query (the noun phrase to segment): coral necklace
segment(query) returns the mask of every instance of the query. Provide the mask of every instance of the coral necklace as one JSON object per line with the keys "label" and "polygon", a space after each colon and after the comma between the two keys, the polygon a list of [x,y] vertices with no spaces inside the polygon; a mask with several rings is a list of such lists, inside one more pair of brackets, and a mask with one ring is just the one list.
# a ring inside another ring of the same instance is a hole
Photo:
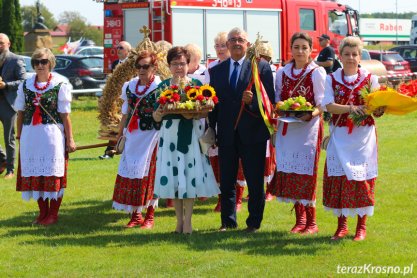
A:
{"label": "coral necklace", "polygon": [[345,77],[345,76],[343,68],[341,72],[342,82],[346,85],[352,87],[359,83],[361,76],[359,69],[358,68],[357,74],[357,78],[352,82],[346,82]]}
{"label": "coral necklace", "polygon": [[48,88],[51,82],[52,76],[50,73],[46,84],[47,85],[41,86],[43,87],[38,86],[38,75],[36,75],[35,79],[34,86],[38,91],[42,91]]}
{"label": "coral necklace", "polygon": [[140,83],[140,79],[138,79],[138,81],[136,85],[135,90],[136,95],[141,96],[147,91],[154,80],[155,78],[155,76],[152,76],[152,77],[146,85],[144,89],[140,91],[138,90]]}
{"label": "coral necklace", "polygon": [[295,79],[297,79],[304,75],[305,72],[309,63],[306,63],[299,74],[294,74],[294,70],[295,62],[292,64],[291,71],[291,76]]}

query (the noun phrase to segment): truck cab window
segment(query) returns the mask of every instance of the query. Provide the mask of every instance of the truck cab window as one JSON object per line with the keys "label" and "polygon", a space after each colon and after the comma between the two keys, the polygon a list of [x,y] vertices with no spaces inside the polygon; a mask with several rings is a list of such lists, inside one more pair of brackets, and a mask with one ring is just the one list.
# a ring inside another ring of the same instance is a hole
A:
{"label": "truck cab window", "polygon": [[[329,11],[328,14],[328,21],[329,31],[333,33],[345,36],[347,33],[348,28],[347,24],[346,15],[343,13],[336,13],[333,11]],[[355,27],[357,26],[353,26],[354,22],[351,27]]]}
{"label": "truck cab window", "polygon": [[316,30],[316,22],[315,11],[312,9],[300,9],[299,11],[300,25],[300,29],[303,30],[312,31]]}

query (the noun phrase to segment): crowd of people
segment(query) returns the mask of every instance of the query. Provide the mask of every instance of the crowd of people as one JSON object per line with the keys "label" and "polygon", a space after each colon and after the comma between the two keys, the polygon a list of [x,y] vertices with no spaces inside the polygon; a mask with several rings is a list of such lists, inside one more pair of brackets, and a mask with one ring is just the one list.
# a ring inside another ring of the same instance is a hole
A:
{"label": "crowd of people", "polygon": [[[366,108],[359,91],[367,86],[369,90],[379,87],[377,78],[359,66],[362,48],[360,38],[348,37],[342,40],[339,47],[339,55],[343,67],[332,72],[334,54],[314,61],[311,56],[313,41],[307,33],[294,33],[291,39],[291,60],[277,70],[269,63],[272,57],[270,45],[263,45],[257,65],[259,76],[267,96],[273,104],[295,97],[303,96],[314,108],[313,112],[304,114],[295,122],[279,120],[286,116],[285,112],[275,110],[278,117],[274,137],[270,134],[262,117],[254,84],[251,63],[245,56],[250,45],[247,33],[238,27],[226,32],[219,33],[214,39],[214,48],[219,58],[205,68],[198,65],[202,55],[196,45],[174,46],[167,51],[167,61],[172,77],[163,81],[156,75],[157,55],[149,50],[139,52],[135,60],[136,76],[124,84],[121,92],[122,116],[117,139],[124,137],[125,142],[114,186],[113,208],[132,214],[126,228],[139,227],[150,230],[154,225],[154,212],[159,199],[172,199],[176,217],[175,233],[191,234],[194,199],[218,196],[218,203],[215,210],[220,212],[220,232],[238,228],[237,213],[240,209],[243,192],[238,181],[243,180],[248,189],[248,211],[245,232],[252,233],[259,230],[263,219],[266,196],[264,187],[267,182],[267,192],[281,201],[293,203],[296,217],[291,233],[316,234],[319,230],[316,218],[316,200],[318,165],[324,133],[323,112],[332,113],[323,182],[323,206],[338,216],[338,225],[332,240],[338,240],[348,235],[347,216],[358,216],[355,241],[363,240],[366,236],[366,218],[373,215],[375,183],[378,174],[376,129],[374,119],[384,114],[384,108],[380,108],[371,115],[366,115]],[[0,148],[0,170],[13,174],[14,144],[14,123],[17,111],[17,138],[20,142],[17,182],[17,189],[25,200],[32,198],[38,202],[39,214],[33,223],[50,226],[58,221],[58,212],[66,186],[68,154],[76,150],[70,117],[71,107],[71,87],[52,72],[55,65],[54,55],[47,49],[37,49],[32,56],[32,64],[37,74],[26,80],[19,60],[8,51],[9,42],[6,35],[0,33],[0,71],[3,79],[0,83],[0,116],[5,130],[7,157]],[[171,114],[157,102],[163,88],[171,86],[202,86],[202,79],[214,88],[219,102],[211,112]],[[209,131],[215,134],[215,144],[204,154],[198,140]],[[363,116],[363,120],[356,126],[349,115]],[[120,42],[118,51],[122,52],[131,46]],[[321,35],[320,42],[329,38],[325,35]],[[8,77],[7,72],[14,72],[14,76]]]}

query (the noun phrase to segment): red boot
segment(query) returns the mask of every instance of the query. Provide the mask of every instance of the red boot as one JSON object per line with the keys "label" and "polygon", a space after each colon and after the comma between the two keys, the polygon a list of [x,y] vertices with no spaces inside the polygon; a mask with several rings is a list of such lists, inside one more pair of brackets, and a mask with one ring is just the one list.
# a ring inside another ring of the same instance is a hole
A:
{"label": "red boot", "polygon": [[236,212],[240,212],[241,211],[242,203],[242,199],[245,187],[237,185],[236,186]]}
{"label": "red boot", "polygon": [[149,206],[147,209],[147,211],[144,222],[143,223],[141,226],[141,229],[152,229],[154,226],[154,208],[153,206]]}
{"label": "red boot", "polygon": [[214,212],[221,212],[221,194],[219,194],[218,197],[218,201],[216,207],[214,208]]}
{"label": "red boot", "polygon": [[131,220],[129,221],[127,225],[125,225],[125,228],[133,228],[133,227],[142,225],[144,220],[143,220],[141,212],[138,212],[136,209],[132,214]]}
{"label": "red boot", "polygon": [[37,201],[39,209],[39,214],[37,218],[31,223],[34,224],[40,224],[40,222],[44,220],[47,217],[49,208],[49,201],[48,199],[44,200],[43,198],[39,198]]}
{"label": "red boot", "polygon": [[267,185],[265,197],[265,201],[271,201],[275,198],[274,197],[271,193],[271,183],[268,183]]}
{"label": "red boot", "polygon": [[306,207],[305,207],[307,219],[306,225],[305,229],[300,233],[304,234],[314,234],[319,232],[318,227],[316,223],[316,208],[312,206],[308,206]]}
{"label": "red boot", "polygon": [[338,240],[344,237],[348,234],[347,217],[346,217],[342,215],[338,217],[338,227],[333,237],[331,237],[331,240]]}
{"label": "red boot", "polygon": [[62,198],[58,198],[57,200],[53,199],[50,200],[50,205],[48,213],[48,216],[38,223],[45,226],[55,224],[58,220],[58,214],[59,210],[62,200]]}
{"label": "red boot", "polygon": [[356,229],[356,233],[354,239],[352,240],[357,241],[361,241],[365,239],[366,235],[366,222],[367,216],[365,215],[362,217],[361,218],[358,214],[358,220]]}
{"label": "red boot", "polygon": [[166,203],[165,203],[167,208],[171,208],[174,207],[173,199],[166,199]]}
{"label": "red boot", "polygon": [[295,226],[291,229],[291,233],[299,233],[305,229],[306,227],[306,211],[304,205],[301,205],[303,204],[297,202],[294,206],[295,211],[296,215],[296,222]]}

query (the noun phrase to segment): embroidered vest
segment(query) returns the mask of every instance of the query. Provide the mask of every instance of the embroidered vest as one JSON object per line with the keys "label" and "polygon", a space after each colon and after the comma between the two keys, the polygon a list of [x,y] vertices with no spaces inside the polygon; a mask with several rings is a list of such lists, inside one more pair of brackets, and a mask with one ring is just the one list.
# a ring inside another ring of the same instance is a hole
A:
{"label": "embroidered vest", "polygon": [[[351,94],[350,100],[348,100],[349,95],[352,90],[342,83],[337,82],[333,74],[330,74],[332,81],[332,86],[334,93],[335,103],[340,104],[347,105],[351,104],[356,105],[364,105],[364,101],[360,94],[360,90],[368,84],[370,83],[371,73],[355,88]],[[349,112],[341,115],[337,126],[341,127],[348,126],[348,120]],[[367,125],[370,126],[374,125],[374,120],[372,116],[368,116],[365,120],[362,121],[360,125],[363,126]],[[333,125],[335,125],[339,116],[334,114],[332,117],[332,121]]]}
{"label": "embroidered vest", "polygon": [[[142,98],[131,92],[129,86],[127,86],[126,93],[128,100],[129,110],[132,112],[138,100],[141,98],[140,102],[135,112],[135,113],[139,118],[139,128],[144,131],[145,130],[150,130],[154,129],[159,130],[161,127],[161,123],[155,122],[153,119],[152,114],[154,110],[154,106],[156,102],[156,97],[154,93],[150,92],[146,96]],[[129,111],[129,117],[128,115],[127,121],[128,123],[132,115]]]}
{"label": "embroidered vest", "polygon": [[[313,69],[309,71],[304,79],[297,87],[295,91],[291,91],[298,83],[298,79],[294,80],[290,78],[282,72],[282,83],[281,100],[284,101],[291,97],[304,96],[308,102],[309,102],[314,106],[316,106],[314,95],[313,85],[312,78],[312,74],[315,70]],[[302,78],[304,77],[299,77]]]}
{"label": "embroidered vest", "polygon": [[[61,123],[62,125],[62,120],[58,112],[58,93],[62,84],[61,82],[55,86],[42,94],[41,93],[40,101],[41,105],[47,110],[57,123]],[[34,103],[36,96],[36,92],[29,90],[26,86],[26,79],[23,84],[23,89],[25,97],[25,111],[23,121],[23,125],[30,125],[32,121],[33,114],[34,114],[36,107]],[[41,108],[42,124],[54,124],[54,122],[48,114]]]}

